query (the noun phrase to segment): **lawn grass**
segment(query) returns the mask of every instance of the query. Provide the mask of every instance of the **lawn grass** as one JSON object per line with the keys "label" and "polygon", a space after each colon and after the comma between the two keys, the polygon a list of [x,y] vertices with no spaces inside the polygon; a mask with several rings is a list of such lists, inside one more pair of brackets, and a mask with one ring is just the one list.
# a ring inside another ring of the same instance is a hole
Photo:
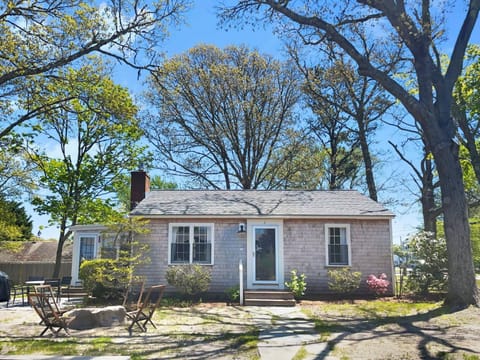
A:
{"label": "lawn grass", "polygon": [[376,300],[378,301],[370,301],[356,307],[358,314],[370,318],[400,317],[420,314],[441,308],[443,303],[444,302],[393,302]]}
{"label": "lawn grass", "polygon": [[[363,317],[369,319],[404,316],[408,316],[423,313],[441,308],[443,302],[399,302],[393,301],[373,300],[356,303],[351,303],[347,302],[343,303],[325,303],[320,307],[320,311],[323,313],[337,314],[347,316]],[[309,313],[306,309],[302,310],[309,316],[313,314]]]}
{"label": "lawn grass", "polygon": [[[397,322],[406,317],[413,316],[420,316],[432,311],[437,311],[439,314],[448,311],[442,307],[442,302],[398,302],[390,301],[374,300],[357,303],[327,303],[312,309],[306,308],[301,310],[315,323],[314,329],[319,334],[321,342],[328,342],[331,334],[339,332],[350,331],[347,325],[343,325],[341,319],[351,319],[355,318],[359,319],[380,325],[386,323]],[[337,316],[337,321],[333,321],[325,320],[324,314]]]}
{"label": "lawn grass", "polygon": [[293,360],[301,360],[305,359],[308,355],[307,350],[306,352],[305,346],[302,346],[295,355],[292,359]]}
{"label": "lawn grass", "polygon": [[15,340],[5,341],[0,343],[0,350],[2,354],[15,355],[25,355],[39,353],[47,355],[63,355],[70,356],[78,354],[77,343],[75,340],[71,339],[63,340],[35,339],[30,340],[26,339]]}
{"label": "lawn grass", "polygon": [[237,348],[241,348],[244,350],[251,350],[256,349],[258,344],[260,331],[256,327],[251,327],[251,329],[244,333],[229,333],[225,334],[225,339],[231,341],[232,347]]}
{"label": "lawn grass", "polygon": [[[0,342],[0,354],[9,355],[27,355],[36,354],[51,355],[74,356],[87,356],[120,355],[129,356],[134,360],[139,360],[144,359],[152,355],[152,348],[148,346],[142,349],[132,345],[128,342],[120,343],[114,343],[111,338],[107,337],[87,338],[89,339],[72,337],[67,339],[60,338],[54,339],[14,339]],[[216,335],[210,335],[204,336],[204,340],[212,342],[224,342],[230,348],[241,354],[245,355],[250,359],[257,359],[257,348],[259,336],[259,330],[252,326],[251,330],[240,333],[227,333]],[[193,335],[187,336],[170,335],[169,338],[175,340],[180,343],[185,343],[198,341],[198,336]],[[165,353],[165,350],[159,349],[158,354]],[[172,358],[176,354],[172,351]]]}

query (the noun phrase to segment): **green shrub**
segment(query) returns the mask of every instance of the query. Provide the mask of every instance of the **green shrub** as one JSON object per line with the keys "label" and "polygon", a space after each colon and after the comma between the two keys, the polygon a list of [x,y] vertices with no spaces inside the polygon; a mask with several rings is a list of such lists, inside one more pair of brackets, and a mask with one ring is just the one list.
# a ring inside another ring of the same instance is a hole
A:
{"label": "green shrub", "polygon": [[168,283],[176,288],[181,293],[189,297],[195,297],[208,290],[211,282],[211,272],[208,267],[199,265],[177,265],[169,267],[166,273],[166,279]]}
{"label": "green shrub", "polygon": [[447,273],[448,264],[447,263],[447,253],[446,242],[444,238],[440,238],[436,239],[431,233],[421,232],[410,238],[407,242],[407,247],[411,254],[413,260],[407,265],[411,270],[408,279],[408,287],[415,293],[422,295],[427,295],[431,292],[442,292],[446,291],[448,282]]}
{"label": "green shrub", "polygon": [[229,288],[225,291],[225,292],[228,301],[231,302],[238,302],[240,298],[240,291],[239,286],[234,286]]}
{"label": "green shrub", "polygon": [[306,278],[305,274],[303,274],[297,275],[297,269],[296,271],[295,269],[291,271],[291,277],[289,282],[285,282],[285,286],[292,292],[296,300],[298,300],[305,295],[306,287],[307,287]]}
{"label": "green shrub", "polygon": [[117,260],[111,259],[94,259],[83,261],[80,267],[79,277],[83,280],[83,284],[85,289],[98,299],[107,301],[121,299],[121,296],[130,278],[130,269],[126,266]]}
{"label": "green shrub", "polygon": [[359,288],[361,279],[362,272],[354,271],[347,267],[343,267],[338,269],[328,270],[328,275],[329,279],[328,286],[330,290],[342,294],[347,294],[352,293]]}

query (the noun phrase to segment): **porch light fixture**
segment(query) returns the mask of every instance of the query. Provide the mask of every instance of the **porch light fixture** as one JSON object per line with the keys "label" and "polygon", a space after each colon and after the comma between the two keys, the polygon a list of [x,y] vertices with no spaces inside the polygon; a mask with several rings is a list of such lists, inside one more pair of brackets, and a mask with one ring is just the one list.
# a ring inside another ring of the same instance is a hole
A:
{"label": "porch light fixture", "polygon": [[238,228],[238,233],[245,233],[246,231],[246,227],[245,223],[239,223]]}

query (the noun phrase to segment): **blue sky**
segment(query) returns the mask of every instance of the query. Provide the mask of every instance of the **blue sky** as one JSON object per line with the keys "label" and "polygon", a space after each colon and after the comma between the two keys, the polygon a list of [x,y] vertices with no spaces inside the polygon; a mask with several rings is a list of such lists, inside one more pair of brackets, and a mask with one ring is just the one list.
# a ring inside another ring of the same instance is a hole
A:
{"label": "blue sky", "polygon": [[[169,57],[183,52],[200,43],[213,44],[219,47],[244,44],[251,48],[255,48],[265,53],[280,57],[282,56],[282,43],[272,32],[271,28],[265,29],[261,28],[253,30],[248,27],[242,30],[231,29],[227,31],[218,28],[215,16],[215,6],[219,2],[214,0],[196,0],[194,6],[186,15],[187,24],[178,29],[172,29],[163,49]],[[418,208],[413,207],[404,214],[397,212],[397,216],[393,222],[393,239],[397,242],[400,238],[404,239],[408,233],[412,233],[421,221],[421,215]],[[143,86],[142,81],[137,81],[136,72],[126,68],[122,67],[115,70],[115,80],[120,84],[129,88],[132,92],[137,94],[141,93]],[[34,234],[38,231],[40,225],[47,226],[48,217],[31,214],[34,221]],[[58,232],[55,227],[45,227],[42,231],[42,238],[58,238]],[[457,21],[464,18],[458,14],[456,9],[452,9],[452,14],[448,18],[449,27],[458,27]],[[471,40],[472,43],[480,43],[480,35],[478,24]],[[404,165],[399,160],[389,166],[398,168]],[[449,53],[448,43],[446,48],[441,50]],[[409,195],[404,192],[403,196]]]}

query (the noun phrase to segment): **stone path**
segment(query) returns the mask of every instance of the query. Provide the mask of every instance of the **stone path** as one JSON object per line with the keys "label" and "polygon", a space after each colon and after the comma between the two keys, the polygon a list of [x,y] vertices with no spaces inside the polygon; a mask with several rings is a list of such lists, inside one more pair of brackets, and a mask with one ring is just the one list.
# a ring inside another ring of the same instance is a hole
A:
{"label": "stone path", "polygon": [[[273,359],[277,360],[292,359],[295,355],[301,351],[305,360],[313,359],[317,359],[323,354],[328,351],[326,342],[321,342],[318,334],[314,329],[314,323],[308,320],[305,315],[301,312],[299,307],[246,307],[247,311],[251,313],[252,318],[260,330],[258,349],[262,359]],[[327,360],[328,357],[321,357]]]}

